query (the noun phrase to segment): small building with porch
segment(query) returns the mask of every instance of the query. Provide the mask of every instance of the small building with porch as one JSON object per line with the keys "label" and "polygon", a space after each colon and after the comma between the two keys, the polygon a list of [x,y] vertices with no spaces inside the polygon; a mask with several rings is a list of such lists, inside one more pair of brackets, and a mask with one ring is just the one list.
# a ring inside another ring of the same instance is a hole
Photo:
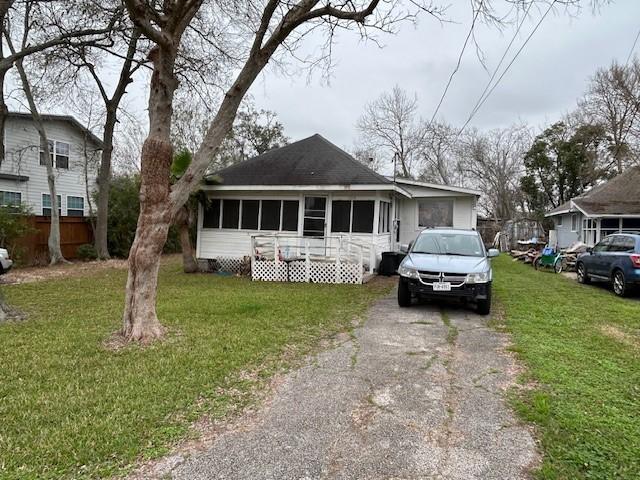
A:
{"label": "small building with porch", "polygon": [[476,228],[476,203],[480,193],[466,188],[439,185],[401,179],[394,180],[378,174],[326,139],[317,134],[223,169],[214,174],[215,182],[202,188],[207,200],[200,203],[197,230],[196,255],[200,262],[214,262],[221,270],[236,271],[251,263],[252,278],[258,280],[306,281],[329,283],[361,283],[366,273],[373,273],[379,264],[382,253],[399,250],[401,245],[410,243],[423,228],[433,227]]}
{"label": "small building with porch", "polygon": [[629,169],[610,180],[594,187],[588,191],[549,211],[545,216],[553,220],[556,233],[558,248],[566,248],[575,242],[580,241],[589,246],[593,246],[606,236],[615,233],[640,233],[640,165]]}

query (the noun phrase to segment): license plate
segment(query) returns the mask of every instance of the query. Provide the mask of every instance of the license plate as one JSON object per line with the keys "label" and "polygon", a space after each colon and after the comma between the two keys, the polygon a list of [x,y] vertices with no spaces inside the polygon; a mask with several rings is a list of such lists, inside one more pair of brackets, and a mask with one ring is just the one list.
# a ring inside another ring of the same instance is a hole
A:
{"label": "license plate", "polygon": [[436,283],[433,283],[433,291],[451,291],[451,283],[449,282],[440,282]]}

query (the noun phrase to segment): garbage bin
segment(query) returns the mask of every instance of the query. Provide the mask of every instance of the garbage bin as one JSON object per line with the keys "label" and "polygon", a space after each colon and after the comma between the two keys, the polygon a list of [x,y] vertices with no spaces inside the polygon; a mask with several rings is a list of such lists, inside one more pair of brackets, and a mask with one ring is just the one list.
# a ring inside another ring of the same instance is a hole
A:
{"label": "garbage bin", "polygon": [[380,264],[378,270],[380,275],[390,276],[396,274],[400,263],[405,255],[400,252],[383,252]]}

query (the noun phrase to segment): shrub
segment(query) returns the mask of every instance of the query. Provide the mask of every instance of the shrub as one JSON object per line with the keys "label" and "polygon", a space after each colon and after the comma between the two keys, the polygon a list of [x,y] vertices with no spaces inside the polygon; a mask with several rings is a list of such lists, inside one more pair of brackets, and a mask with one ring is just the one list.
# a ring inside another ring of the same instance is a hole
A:
{"label": "shrub", "polygon": [[82,244],[77,249],[77,257],[84,261],[94,260],[98,258],[98,255],[94,245],[90,244]]}
{"label": "shrub", "polygon": [[24,238],[35,232],[35,228],[30,224],[28,219],[32,214],[30,207],[23,205],[17,206],[0,206],[0,247],[8,249],[10,255],[18,264],[22,263],[23,257],[25,253],[24,248],[21,244]]}

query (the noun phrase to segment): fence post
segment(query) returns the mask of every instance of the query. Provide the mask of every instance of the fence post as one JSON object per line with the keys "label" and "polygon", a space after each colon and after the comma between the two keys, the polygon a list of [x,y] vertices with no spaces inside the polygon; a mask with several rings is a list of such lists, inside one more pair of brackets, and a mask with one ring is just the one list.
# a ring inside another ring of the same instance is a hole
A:
{"label": "fence post", "polygon": [[363,261],[363,247],[361,246],[359,246],[359,270],[360,283],[362,283],[362,278],[364,270],[362,269],[364,268]]}
{"label": "fence post", "polygon": [[338,237],[338,245],[336,255],[336,263],[335,267],[336,273],[336,283],[342,283],[341,264],[341,259],[342,237]]}
{"label": "fence post", "polygon": [[250,238],[250,263],[251,279],[254,280],[254,265],[256,253],[255,250],[255,237],[252,235]]}
{"label": "fence post", "polygon": [[375,245],[372,242],[369,247],[369,274],[373,274],[374,270],[376,255]]}
{"label": "fence post", "polygon": [[305,243],[305,280],[308,284],[310,281],[311,271],[311,266],[309,248],[309,240],[306,240]]}

